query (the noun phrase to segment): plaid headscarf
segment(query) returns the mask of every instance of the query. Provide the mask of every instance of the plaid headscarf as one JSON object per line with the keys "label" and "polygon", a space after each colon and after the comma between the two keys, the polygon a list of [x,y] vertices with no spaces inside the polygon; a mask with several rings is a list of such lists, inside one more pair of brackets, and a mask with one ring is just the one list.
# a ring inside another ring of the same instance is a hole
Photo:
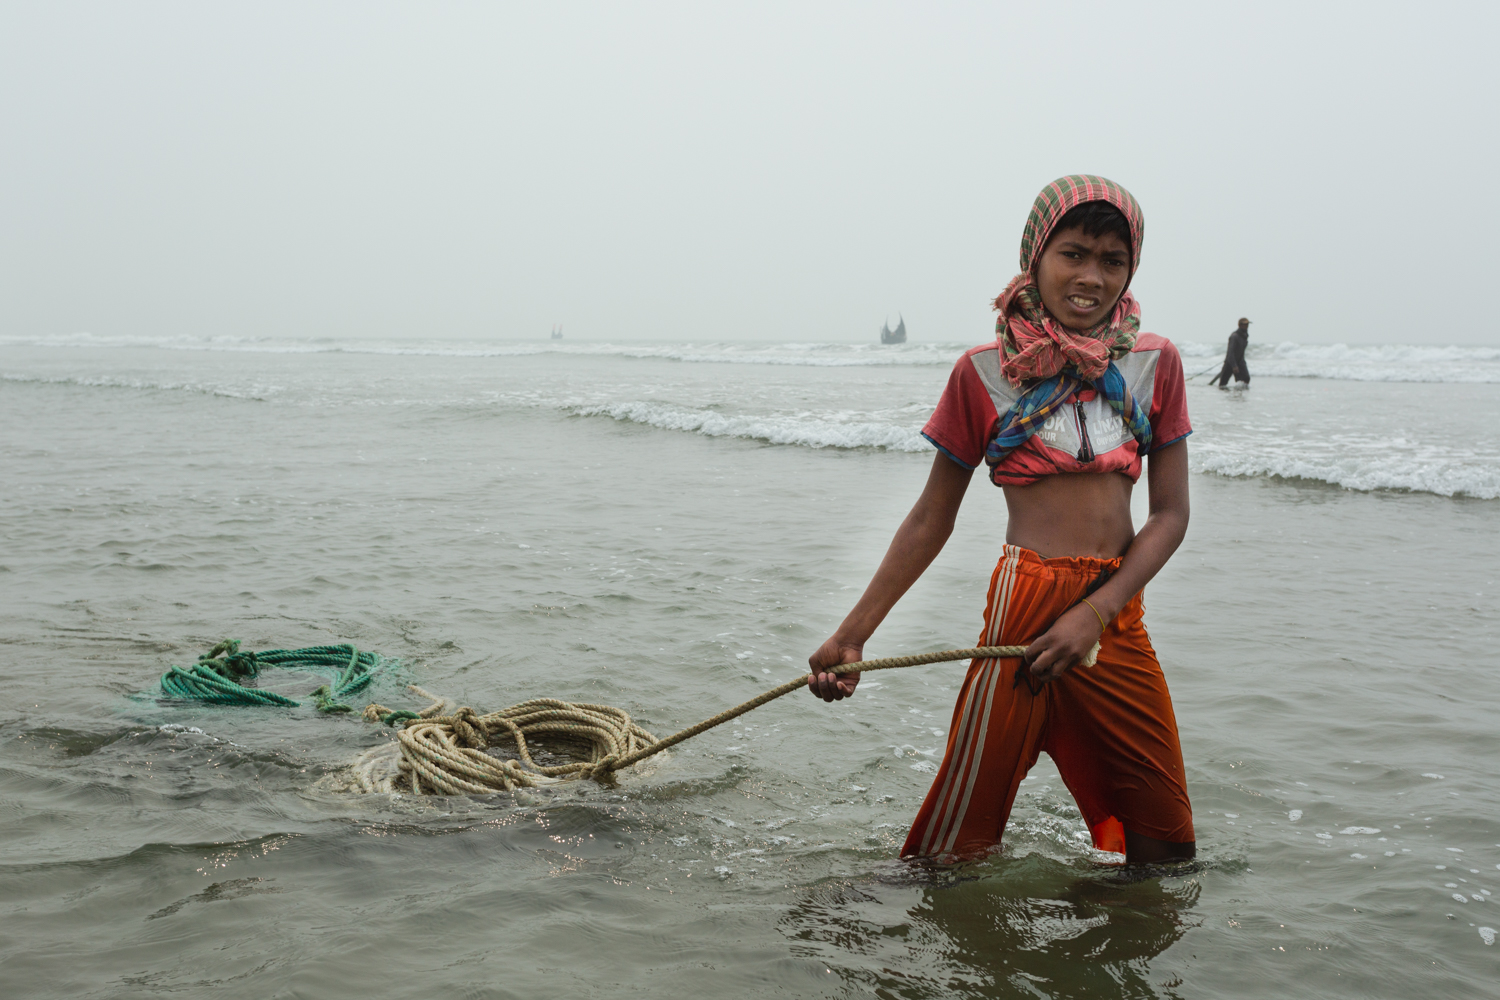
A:
{"label": "plaid headscarf", "polygon": [[[1143,212],[1134,197],[1117,183],[1092,175],[1072,175],[1055,180],[1037,196],[1025,226],[1020,247],[1020,272],[994,302],[998,313],[996,333],[1001,349],[1003,374],[1013,385],[1027,390],[1005,415],[985,454],[992,471],[1009,452],[1022,445],[1073,392],[1084,386],[1095,386],[1118,412],[1138,442],[1142,455],[1149,450],[1151,435],[1149,420],[1136,404],[1114,362],[1131,351],[1140,328],[1140,308],[1127,288],[1139,264],[1144,228]],[[1036,283],[1035,264],[1060,219],[1072,208],[1091,201],[1104,201],[1122,211],[1130,230],[1130,270],[1125,290],[1107,317],[1090,331],[1074,331],[1057,322],[1045,309]]]}

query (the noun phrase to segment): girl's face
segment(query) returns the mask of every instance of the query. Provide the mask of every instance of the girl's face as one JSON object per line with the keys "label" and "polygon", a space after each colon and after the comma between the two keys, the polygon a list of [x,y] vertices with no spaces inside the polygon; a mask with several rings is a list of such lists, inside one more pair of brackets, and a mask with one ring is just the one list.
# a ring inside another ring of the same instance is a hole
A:
{"label": "girl's face", "polygon": [[1102,322],[1109,314],[1125,289],[1130,273],[1130,255],[1128,246],[1116,234],[1090,236],[1081,229],[1074,228],[1054,233],[1038,260],[1036,271],[1037,284],[1044,305],[1054,318],[1069,328],[1086,330]]}

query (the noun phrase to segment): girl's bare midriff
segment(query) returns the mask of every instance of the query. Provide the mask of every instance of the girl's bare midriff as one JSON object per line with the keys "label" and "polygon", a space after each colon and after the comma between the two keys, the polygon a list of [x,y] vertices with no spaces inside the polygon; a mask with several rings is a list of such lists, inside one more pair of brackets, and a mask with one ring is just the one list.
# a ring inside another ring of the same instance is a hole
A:
{"label": "girl's bare midriff", "polygon": [[1005,486],[1004,493],[1008,510],[1007,543],[1032,550],[1044,558],[1089,556],[1109,559],[1124,555],[1135,536],[1130,506],[1133,483],[1125,474],[1113,472],[1101,474],[1061,474],[1049,476],[1029,486]]}

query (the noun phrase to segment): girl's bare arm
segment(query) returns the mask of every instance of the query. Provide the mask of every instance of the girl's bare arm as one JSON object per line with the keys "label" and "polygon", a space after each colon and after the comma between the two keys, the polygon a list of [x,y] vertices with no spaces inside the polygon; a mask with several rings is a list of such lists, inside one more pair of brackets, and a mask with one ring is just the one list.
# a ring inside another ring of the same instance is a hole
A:
{"label": "girl's bare arm", "polygon": [[858,602],[832,636],[808,659],[812,670],[807,683],[812,694],[830,702],[849,696],[859,681],[859,673],[832,674],[827,669],[862,659],[863,645],[885,616],[936,557],[951,534],[957,513],[973,473],[940,453],[935,455],[930,475],[920,497],[899,528],[883,560]]}

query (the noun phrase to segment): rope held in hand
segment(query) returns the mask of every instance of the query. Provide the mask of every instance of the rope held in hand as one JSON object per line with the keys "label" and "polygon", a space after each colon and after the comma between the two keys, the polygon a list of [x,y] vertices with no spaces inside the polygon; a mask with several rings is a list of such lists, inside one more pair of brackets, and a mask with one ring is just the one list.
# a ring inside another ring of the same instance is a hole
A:
{"label": "rope held in hand", "polygon": [[[758,696],[620,759],[612,765],[612,769],[627,767],[649,756],[739,716],[773,700],[807,686],[806,675],[766,691]],[[1021,657],[1027,646],[992,646],[876,659],[841,665],[845,669],[825,672],[846,673],[898,668],[957,660]],[[1085,659],[1084,666],[1092,666],[1097,655],[1097,644]]]}
{"label": "rope held in hand", "polygon": [[[416,687],[411,690],[435,702],[415,719],[373,704],[364,711],[366,720],[405,724],[397,733],[398,742],[368,750],[355,765],[354,787],[367,792],[415,791],[442,794],[483,794],[586,777],[603,778],[780,697],[808,686],[805,674],[661,740],[635,725],[625,712],[610,707],[537,699],[482,716],[466,706],[450,712],[445,702]],[[862,672],[960,660],[1022,657],[1026,645],[981,647],[876,659],[841,665],[837,673]],[[578,759],[568,764],[542,768],[532,758],[526,735],[544,735],[549,747],[562,742]],[[499,758],[485,752],[494,737],[514,741],[517,759]],[[1082,662],[1084,666],[1094,666],[1098,652],[1097,643]]]}
{"label": "rope held in hand", "polygon": [[[352,787],[358,791],[454,795],[488,794],[582,778],[600,779],[808,685],[804,674],[659,741],[616,707],[539,698],[483,715],[412,686],[408,689],[433,703],[420,712],[391,710],[375,703],[365,707],[363,719],[397,727],[397,739],[366,750],[354,763]],[[336,700],[367,687],[381,663],[379,656],[344,645],[239,653],[237,641],[224,640],[190,668],[172,667],[161,679],[162,690],[167,696],[223,704],[297,707],[296,700],[246,685],[265,665],[332,673],[335,682],[313,692],[319,712],[351,712]],[[961,660],[1021,658],[1026,645],[978,647],[859,661],[825,672],[845,674]],[[536,761],[528,737],[541,737],[546,750],[568,762],[547,765]],[[513,743],[515,757],[499,757],[487,751],[500,744]],[[1094,666],[1099,650],[1097,643],[1083,659],[1083,666]]]}

